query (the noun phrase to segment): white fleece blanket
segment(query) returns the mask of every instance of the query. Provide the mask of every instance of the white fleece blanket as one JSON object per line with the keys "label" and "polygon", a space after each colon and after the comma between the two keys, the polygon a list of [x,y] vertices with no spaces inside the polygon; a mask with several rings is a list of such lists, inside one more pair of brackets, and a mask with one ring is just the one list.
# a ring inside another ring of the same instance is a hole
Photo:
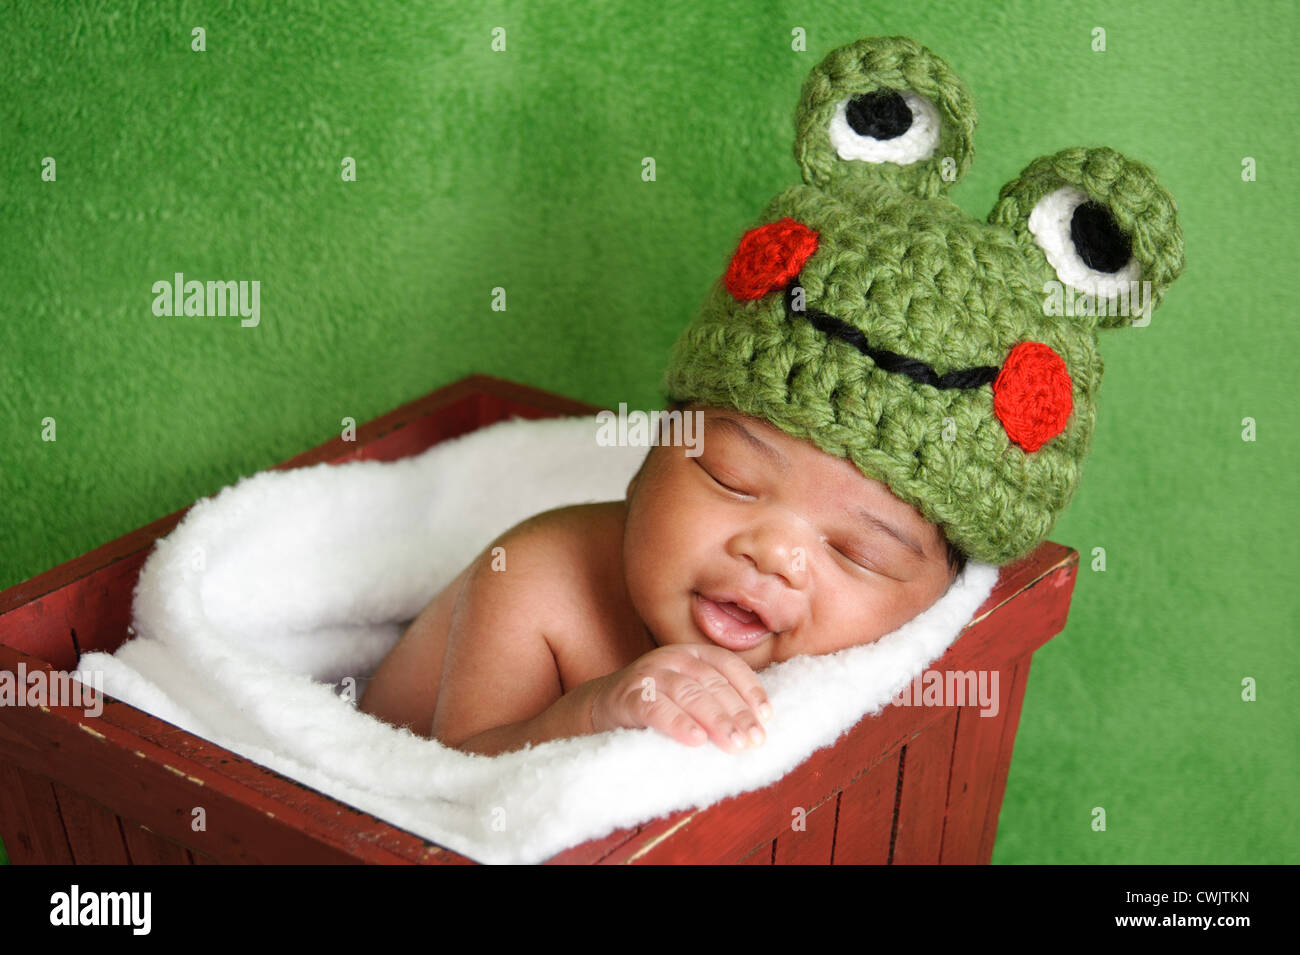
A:
{"label": "white fleece blanket", "polygon": [[731,755],[710,744],[691,749],[652,730],[625,730],[553,742],[497,757],[464,754],[362,714],[355,705],[367,677],[424,605],[497,535],[531,514],[566,504],[621,498],[646,449],[597,445],[595,417],[502,422],[396,462],[361,462],[258,473],[198,502],[147,559],[135,591],[132,637],[115,654],[87,653],[78,665],[84,681],[98,670],[104,692],[332,796],[483,863],[534,863],[587,840],[687,807],[700,807],[770,784],[890,700],[945,650],[991,592],[997,568],[973,562],[936,606],[870,646],[774,665],[760,674],[775,710],[765,745]]}

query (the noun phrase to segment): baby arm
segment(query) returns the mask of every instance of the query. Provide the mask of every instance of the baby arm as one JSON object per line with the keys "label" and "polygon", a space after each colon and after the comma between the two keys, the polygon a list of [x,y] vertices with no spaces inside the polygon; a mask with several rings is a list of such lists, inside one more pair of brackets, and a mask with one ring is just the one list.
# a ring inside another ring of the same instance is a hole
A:
{"label": "baby arm", "polygon": [[486,551],[472,567],[450,622],[447,648],[432,726],[432,736],[445,745],[471,753],[494,755],[550,740],[591,733],[591,684],[584,684],[565,694],[555,651],[546,633],[564,580],[541,537],[514,537],[508,544],[509,570],[494,571]]}
{"label": "baby arm", "polygon": [[770,706],[757,676],[739,656],[717,645],[666,645],[632,657],[629,642],[612,636],[622,627],[642,627],[633,614],[610,611],[620,603],[610,588],[610,569],[618,561],[599,546],[600,535],[584,524],[542,520],[517,528],[500,541],[508,553],[508,569],[496,571],[486,551],[471,567],[450,620],[445,661],[431,734],[446,745],[468,752],[495,755],[537,743],[620,728],[653,728],[691,747],[709,741],[732,752],[764,741],[761,724],[771,717]]}

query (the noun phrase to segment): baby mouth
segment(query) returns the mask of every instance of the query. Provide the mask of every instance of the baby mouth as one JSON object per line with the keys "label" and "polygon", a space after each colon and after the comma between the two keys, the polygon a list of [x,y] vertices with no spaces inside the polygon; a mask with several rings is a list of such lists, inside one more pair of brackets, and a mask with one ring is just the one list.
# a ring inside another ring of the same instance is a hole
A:
{"label": "baby mouth", "polygon": [[694,591],[691,600],[691,611],[696,625],[709,640],[727,649],[737,652],[752,648],[760,643],[772,632],[759,614],[737,603],[723,598],[712,599]]}

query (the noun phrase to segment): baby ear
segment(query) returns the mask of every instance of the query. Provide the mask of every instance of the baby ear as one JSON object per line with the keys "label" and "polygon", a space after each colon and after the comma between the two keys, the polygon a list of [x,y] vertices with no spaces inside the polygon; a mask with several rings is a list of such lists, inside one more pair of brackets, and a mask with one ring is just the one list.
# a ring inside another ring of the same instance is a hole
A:
{"label": "baby ear", "polygon": [[795,155],[805,183],[822,188],[838,185],[883,181],[924,199],[940,194],[964,176],[972,159],[976,114],[969,90],[945,62],[908,37],[867,37],[833,51],[811,72],[804,84],[796,116]]}
{"label": "baby ear", "polygon": [[[1131,317],[1137,310],[1148,316],[1183,269],[1183,235],[1177,220],[1177,204],[1148,167],[1111,149],[1079,147],[1036,159],[1016,179],[1003,187],[988,222],[1012,229],[1027,258],[1047,277],[1090,299],[1087,308],[1073,311],[1101,329],[1137,323]],[[1120,299],[1128,308],[1115,308]]]}

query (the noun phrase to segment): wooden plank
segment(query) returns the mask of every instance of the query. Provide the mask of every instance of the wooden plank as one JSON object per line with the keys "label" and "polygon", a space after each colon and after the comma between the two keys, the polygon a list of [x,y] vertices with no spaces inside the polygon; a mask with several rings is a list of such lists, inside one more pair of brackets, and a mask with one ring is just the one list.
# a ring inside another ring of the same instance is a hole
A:
{"label": "wooden plank", "polygon": [[[382,861],[367,858],[372,850],[390,854],[399,860],[412,863],[469,864],[471,860],[290,778],[116,700],[106,703],[102,719],[108,724],[119,728],[173,756],[202,766],[207,771],[243,785],[256,796],[253,805],[281,816],[295,810],[312,819],[319,828],[330,833],[329,842],[368,861]],[[193,845],[189,839],[181,839],[184,845]]]}
{"label": "wooden plank", "polygon": [[[313,812],[269,798],[229,777],[157,745],[105,719],[92,719],[69,707],[0,707],[0,760],[59,783],[78,793],[88,794],[114,814],[142,822],[165,837],[207,853],[222,862],[285,862],[320,863],[409,861],[349,831],[343,836],[320,815],[346,807],[331,800]],[[190,830],[192,808],[203,807],[209,823],[204,833]],[[15,652],[0,646],[0,667]],[[106,702],[105,716],[113,707]]]}
{"label": "wooden plank", "polygon": [[[716,816],[724,818],[720,829],[710,831],[714,836],[729,831],[736,843],[729,848],[742,853],[763,839],[782,837],[788,825],[792,806],[815,806],[847,787],[854,778],[907,743],[933,723],[951,714],[951,708],[889,705],[877,715],[864,718],[832,747],[821,749],[782,780],[766,789],[744,794],[704,810],[683,811],[642,825],[641,831],[628,836],[615,851],[602,859],[607,862],[631,860],[650,847],[656,847],[651,858],[662,862],[666,850],[659,844],[667,835],[684,827],[697,832]],[[789,780],[797,774],[805,774],[813,791]],[[983,625],[994,626],[996,614]],[[725,855],[718,862],[730,861]]]}
{"label": "wooden plank", "polygon": [[0,835],[12,864],[72,864],[73,859],[55,795],[49,780],[0,760]]}
{"label": "wooden plank", "polygon": [[188,865],[193,864],[191,853],[178,843],[161,838],[146,827],[127,820],[120,820],[121,828],[131,862],[137,865]]}
{"label": "wooden plank", "polygon": [[944,708],[945,715],[907,745],[903,754],[903,770],[893,847],[890,859],[891,864],[937,864],[939,860],[957,716],[956,707]]}
{"label": "wooden plank", "polygon": [[742,865],[772,865],[775,846],[775,841],[762,844],[751,851],[739,860],[737,864]]}
{"label": "wooden plank", "polygon": [[840,798],[832,858],[833,864],[876,865],[888,863],[895,820],[902,751],[901,746],[847,786]]}
{"label": "wooden plank", "polygon": [[1065,627],[1077,573],[1078,552],[1049,541],[1018,563],[1002,568],[998,583],[957,640],[930,668],[936,670],[993,670],[1036,650]]}
{"label": "wooden plank", "polygon": [[832,860],[837,815],[841,796],[838,792],[834,798],[829,799],[804,815],[802,822],[803,829],[794,829],[795,819],[791,820],[791,826],[775,840],[774,865],[830,865]]}
{"label": "wooden plank", "polygon": [[142,567],[153,545],[151,539],[137,551],[88,573],[80,580],[40,597],[0,617],[0,643],[48,661],[60,669],[74,669],[81,653],[97,650],[112,652],[124,641],[131,618],[131,595]]}
{"label": "wooden plank", "polygon": [[563,851],[548,860],[543,864],[566,865],[588,865],[597,864],[612,857],[619,849],[638,836],[647,826],[643,825],[626,829],[617,830],[603,837],[591,840]]}
{"label": "wooden plank", "polygon": [[1006,716],[996,765],[993,772],[993,780],[980,847],[979,860],[984,863],[991,862],[997,827],[1022,706],[1031,662],[1030,656],[1026,655],[1017,662],[1006,709]]}
{"label": "wooden plank", "polygon": [[996,717],[982,716],[979,707],[965,706],[959,710],[940,859],[942,864],[976,864],[987,861],[980,856],[981,846],[989,802],[993,795],[994,779],[1016,676],[1017,667],[1013,665],[998,671],[998,707]]}
{"label": "wooden plank", "polygon": [[125,865],[131,862],[117,816],[94,802],[58,782],[53,782],[53,789],[57,799],[75,865]]}
{"label": "wooden plank", "polygon": [[600,861],[604,863],[676,863],[729,864],[760,843],[786,834],[795,807],[814,808],[831,799],[864,769],[889,756],[883,741],[899,736],[909,739],[944,712],[933,707],[885,707],[880,716],[863,719],[834,745],[820,749],[780,780],[767,787],[724,800],[705,809],[684,810],[643,825],[643,830]]}

